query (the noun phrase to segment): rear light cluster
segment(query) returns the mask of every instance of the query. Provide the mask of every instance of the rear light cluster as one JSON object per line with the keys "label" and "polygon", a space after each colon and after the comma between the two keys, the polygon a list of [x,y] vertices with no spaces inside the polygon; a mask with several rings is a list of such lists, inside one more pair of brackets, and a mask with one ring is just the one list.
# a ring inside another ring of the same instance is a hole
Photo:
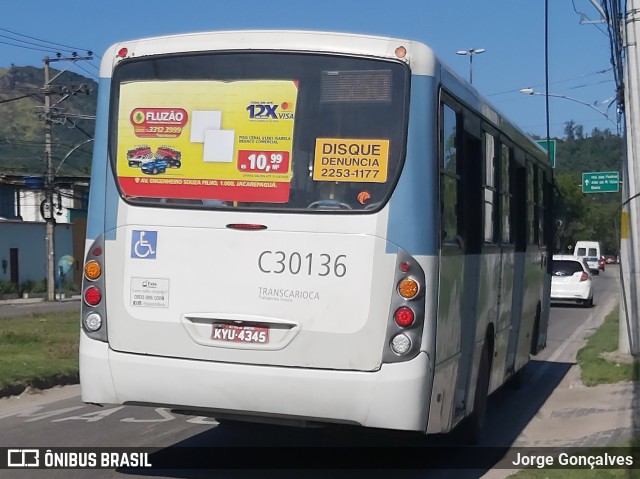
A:
{"label": "rear light cluster", "polygon": [[384,355],[384,362],[394,362],[407,360],[413,358],[419,351],[424,321],[424,293],[425,275],[419,264],[411,257],[401,252],[398,256],[398,260],[395,278],[395,290],[392,297],[391,316],[387,331],[389,352]]}
{"label": "rear light cluster", "polygon": [[82,322],[82,327],[90,338],[106,341],[105,307],[104,306],[104,254],[102,236],[93,243],[89,249],[84,263],[83,294],[83,303],[81,312]]}
{"label": "rear light cluster", "polygon": [[585,281],[589,280],[588,279],[588,274],[586,272],[582,272],[580,279],[580,282]]}

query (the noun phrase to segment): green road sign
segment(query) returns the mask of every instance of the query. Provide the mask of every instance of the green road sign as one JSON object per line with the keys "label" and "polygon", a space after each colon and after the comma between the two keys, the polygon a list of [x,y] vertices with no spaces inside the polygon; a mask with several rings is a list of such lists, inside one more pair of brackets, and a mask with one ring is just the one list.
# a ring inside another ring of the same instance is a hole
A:
{"label": "green road sign", "polygon": [[598,172],[582,173],[582,193],[619,192],[619,172],[614,171],[612,172]]}
{"label": "green road sign", "polygon": [[535,142],[543,148],[549,152],[550,159],[550,163],[553,169],[556,165],[556,140],[549,140],[547,143],[547,140],[539,140]]}

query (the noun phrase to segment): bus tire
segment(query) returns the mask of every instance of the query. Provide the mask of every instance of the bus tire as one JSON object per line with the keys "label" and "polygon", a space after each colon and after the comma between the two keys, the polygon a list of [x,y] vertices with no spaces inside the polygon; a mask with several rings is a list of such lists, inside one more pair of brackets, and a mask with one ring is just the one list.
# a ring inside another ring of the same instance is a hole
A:
{"label": "bus tire", "polygon": [[528,363],[517,371],[508,379],[506,383],[509,388],[513,390],[517,390],[521,389],[524,383],[524,371]]}
{"label": "bus tire", "polygon": [[534,356],[539,352],[538,343],[539,339],[538,338],[540,331],[540,326],[541,308],[539,304],[536,310],[536,317],[535,315],[534,325],[532,333],[530,349],[530,354]]}
{"label": "bus tire", "polygon": [[488,395],[490,375],[490,367],[489,352],[485,343],[482,349],[480,362],[476,385],[473,407],[472,413],[461,423],[456,435],[458,442],[468,445],[474,445],[480,442],[481,437],[485,422],[488,399]]}

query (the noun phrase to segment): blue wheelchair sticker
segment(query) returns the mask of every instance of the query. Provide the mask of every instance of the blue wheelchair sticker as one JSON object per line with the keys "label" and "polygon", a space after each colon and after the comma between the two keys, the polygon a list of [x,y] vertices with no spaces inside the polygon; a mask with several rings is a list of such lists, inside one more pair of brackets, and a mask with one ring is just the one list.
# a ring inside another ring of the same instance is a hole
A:
{"label": "blue wheelchair sticker", "polygon": [[157,231],[143,231],[133,230],[131,244],[131,258],[152,259],[156,259],[157,245]]}

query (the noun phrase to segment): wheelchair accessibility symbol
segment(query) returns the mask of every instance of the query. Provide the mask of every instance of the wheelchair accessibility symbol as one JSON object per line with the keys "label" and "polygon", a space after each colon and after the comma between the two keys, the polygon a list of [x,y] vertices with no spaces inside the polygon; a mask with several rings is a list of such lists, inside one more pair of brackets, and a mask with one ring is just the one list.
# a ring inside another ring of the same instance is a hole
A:
{"label": "wheelchair accessibility symbol", "polygon": [[132,234],[131,247],[131,258],[156,259],[157,241],[157,231],[142,231],[134,230]]}

